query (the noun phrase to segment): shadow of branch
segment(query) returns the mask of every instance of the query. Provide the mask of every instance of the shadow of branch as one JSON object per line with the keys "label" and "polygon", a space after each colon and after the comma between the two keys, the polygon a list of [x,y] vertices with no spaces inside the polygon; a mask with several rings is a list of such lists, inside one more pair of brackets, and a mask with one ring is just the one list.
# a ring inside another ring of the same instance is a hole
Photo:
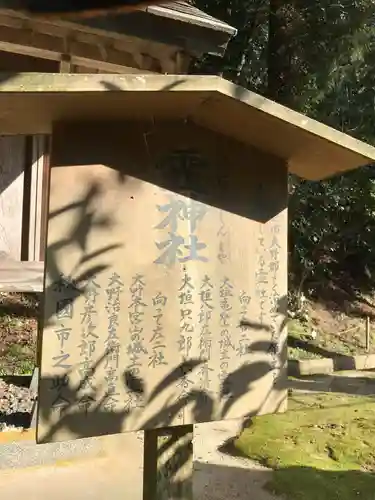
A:
{"label": "shadow of branch", "polygon": [[[279,358],[284,347],[276,344],[274,327],[246,319],[240,326],[246,327],[250,330],[270,333],[271,341],[252,341],[249,332],[247,353],[265,354],[263,360],[244,363],[225,377],[216,396],[204,388],[194,386],[188,378],[208,361],[204,359],[188,359],[170,368],[170,372],[151,390],[137,373],[127,369],[121,374],[122,390],[128,400],[118,409],[108,409],[107,402],[114,395],[95,382],[95,375],[101,365],[107,361],[113,352],[109,348],[77,383],[75,371],[77,367],[66,370],[62,377],[49,377],[43,374],[40,383],[40,392],[47,393],[57,387],[62,388],[64,396],[57,406],[45,406],[39,401],[38,416],[43,422],[43,434],[38,433],[38,442],[45,442],[64,439],[81,438],[120,433],[126,430],[138,430],[161,429],[174,425],[177,421],[184,422],[184,412],[190,412],[191,421],[198,423],[229,418],[233,408],[244,396],[252,392],[256,383],[279,368],[274,364],[274,358]],[[101,192],[97,184],[91,184],[81,200],[60,208],[50,214],[51,220],[70,213],[73,221],[66,236],[50,245],[47,251],[48,286],[45,294],[47,298],[52,294],[61,293],[64,298],[73,302],[87,292],[88,282],[107,269],[109,264],[95,264],[95,259],[116,249],[120,245],[107,245],[94,252],[90,252],[88,243],[91,231],[97,228],[114,229],[111,218],[98,215],[96,209]],[[190,459],[192,451],[190,440],[176,444],[171,438],[163,443],[158,460],[166,457],[161,473],[168,477],[169,488],[180,491],[186,484],[180,473]],[[80,255],[78,262],[74,263],[68,273],[62,271],[59,259],[60,252],[67,252],[72,246]],[[253,402],[247,416],[255,415],[261,411],[270,393],[279,381],[275,378],[269,392],[261,397],[265,400]],[[54,315],[60,314],[64,307],[63,301],[57,310],[45,309],[44,320],[47,325]],[[125,331],[121,337],[129,338],[129,332]],[[284,310],[281,303],[279,309]]]}
{"label": "shadow of branch", "polygon": [[[157,461],[159,465],[158,475],[160,484],[168,485],[169,492],[173,490],[174,497],[182,499],[189,482],[181,473],[192,458],[192,444],[190,439],[183,439],[186,428],[182,426],[182,433],[177,440],[179,426],[171,427],[184,409],[190,408],[194,422],[206,422],[225,419],[229,413],[232,406],[251,390],[255,383],[275,368],[272,362],[260,361],[244,364],[227,376],[222,383],[218,402],[207,390],[190,387],[181,395],[174,389],[184,386],[190,375],[195,373],[206,361],[199,359],[188,359],[174,368],[149,392],[146,381],[130,370],[125,370],[122,376],[123,388],[131,397],[132,403],[120,410],[105,410],[105,400],[110,394],[99,397],[100,388],[92,384],[96,371],[111,353],[107,351],[98,359],[91,372],[85,376],[78,385],[72,386],[69,372],[66,373],[65,397],[68,402],[62,409],[39,407],[39,414],[47,424],[48,431],[43,437],[43,442],[54,440],[58,434],[78,438],[120,433],[125,429],[134,430],[148,430],[163,429],[172,434],[165,436],[158,449]],[[264,349],[265,354],[270,354],[270,343],[254,342],[255,353]],[[163,396],[168,395],[165,405],[157,411],[152,411],[152,403]],[[43,378],[41,382],[44,390],[49,390],[53,385],[54,379]],[[259,405],[247,415],[246,422],[260,411],[265,401],[260,401]],[[84,391],[86,387],[91,387],[90,392]],[[60,412],[56,422],[56,411]],[[273,389],[271,388],[265,399]]]}
{"label": "shadow of branch", "polygon": [[[65,300],[57,301],[57,310],[50,309],[45,302],[44,313],[44,323],[48,326],[52,317],[61,313],[68,303],[73,304],[80,296],[85,294],[88,284],[97,276],[108,268],[110,264],[98,264],[89,266],[91,262],[121,247],[121,243],[104,246],[93,252],[87,252],[89,237],[95,229],[102,229],[109,230],[113,229],[114,223],[111,217],[107,215],[98,215],[96,207],[101,195],[101,187],[93,181],[87,188],[86,193],[77,201],[50,212],[49,217],[50,221],[63,215],[70,217],[73,221],[70,231],[62,238],[48,245],[46,259],[47,285],[45,289],[45,297],[58,294],[62,295]],[[60,253],[68,251],[73,248],[80,252],[80,258],[72,267],[69,273],[63,272],[59,260]],[[83,265],[87,269],[82,270]]]}

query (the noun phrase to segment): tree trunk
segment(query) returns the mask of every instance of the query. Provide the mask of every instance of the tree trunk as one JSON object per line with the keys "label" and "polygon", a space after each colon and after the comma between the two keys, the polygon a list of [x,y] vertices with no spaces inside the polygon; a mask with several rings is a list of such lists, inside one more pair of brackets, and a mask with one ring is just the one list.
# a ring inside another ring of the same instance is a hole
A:
{"label": "tree trunk", "polygon": [[270,0],[268,31],[268,52],[267,57],[268,61],[268,75],[267,96],[271,99],[285,105],[290,105],[293,98],[293,86],[292,63],[293,41],[291,36],[295,11],[293,0]]}

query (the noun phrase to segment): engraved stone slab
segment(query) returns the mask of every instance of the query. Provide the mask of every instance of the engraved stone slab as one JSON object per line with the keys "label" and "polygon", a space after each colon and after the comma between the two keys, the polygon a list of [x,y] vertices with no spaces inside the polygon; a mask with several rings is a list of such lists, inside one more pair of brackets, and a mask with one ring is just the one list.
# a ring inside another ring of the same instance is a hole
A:
{"label": "engraved stone slab", "polygon": [[282,410],[286,398],[285,379],[285,317],[287,285],[287,252],[286,171],[280,162],[193,126],[159,126],[145,145],[145,131],[141,127],[75,124],[55,130],[51,171],[44,314],[39,401],[38,442],[53,441],[239,417]]}

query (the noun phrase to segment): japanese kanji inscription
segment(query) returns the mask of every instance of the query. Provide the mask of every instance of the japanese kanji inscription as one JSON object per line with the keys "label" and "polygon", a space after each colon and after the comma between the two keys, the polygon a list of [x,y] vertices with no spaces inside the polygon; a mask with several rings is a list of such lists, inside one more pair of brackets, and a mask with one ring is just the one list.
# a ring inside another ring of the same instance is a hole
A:
{"label": "japanese kanji inscription", "polygon": [[[154,144],[142,157],[131,138],[124,142],[119,134],[107,135],[110,146],[100,149],[95,138],[105,133],[103,129],[82,133],[75,149],[65,147],[75,136],[74,128],[57,130],[52,162],[46,268],[46,292],[42,344],[38,441],[49,441],[223,419],[277,411],[285,401],[285,356],[286,236],[286,173],[275,167],[270,174],[263,168],[252,165],[253,172],[244,176],[241,166],[231,165],[233,179],[228,175],[224,151],[228,146],[208,131],[190,131],[190,144],[179,148],[177,139],[173,148],[166,144],[158,150]],[[261,221],[262,204],[267,205],[267,216]],[[247,158],[262,159],[262,154],[249,153]],[[208,146],[201,147],[205,133]],[[123,152],[133,151],[126,160]]]}

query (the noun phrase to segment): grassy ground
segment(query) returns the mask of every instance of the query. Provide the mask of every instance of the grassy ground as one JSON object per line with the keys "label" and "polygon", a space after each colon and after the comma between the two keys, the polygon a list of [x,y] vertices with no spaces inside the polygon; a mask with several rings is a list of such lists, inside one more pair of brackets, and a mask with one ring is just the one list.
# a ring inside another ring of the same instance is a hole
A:
{"label": "grassy ground", "polygon": [[37,318],[39,305],[35,294],[0,294],[0,376],[5,375],[19,375],[32,373],[35,364],[37,329]]}
{"label": "grassy ground", "polygon": [[330,394],[290,396],[290,398],[289,411],[285,414],[260,417],[255,418],[251,427],[243,432],[236,442],[236,446],[243,454],[275,470],[272,483],[268,486],[272,492],[283,495],[289,500],[375,500],[375,399],[370,397],[347,396]]}

